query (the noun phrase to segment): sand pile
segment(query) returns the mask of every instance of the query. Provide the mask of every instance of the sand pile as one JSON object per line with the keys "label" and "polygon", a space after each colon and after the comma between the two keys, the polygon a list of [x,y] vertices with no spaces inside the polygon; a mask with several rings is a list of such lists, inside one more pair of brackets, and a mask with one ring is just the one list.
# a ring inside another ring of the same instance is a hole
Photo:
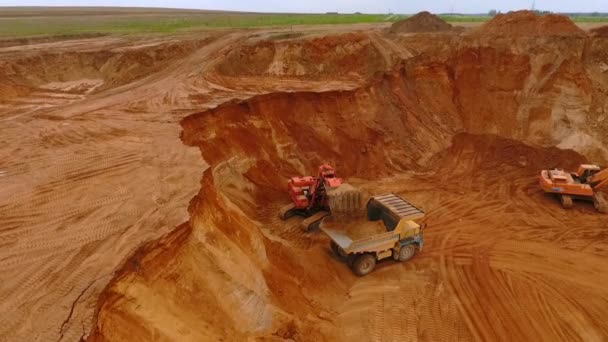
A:
{"label": "sand pile", "polygon": [[608,25],[604,25],[604,26],[599,27],[591,30],[591,33],[595,36],[608,37]]}
{"label": "sand pile", "polygon": [[452,30],[452,26],[437,16],[425,11],[426,12],[421,12],[412,17],[402,20],[396,22],[391,26],[390,31],[392,33],[401,33],[424,32],[436,32]]}
{"label": "sand pile", "polygon": [[584,36],[585,32],[577,26],[571,19],[566,16],[560,15],[538,15],[531,11],[521,11],[511,12],[507,14],[499,14],[491,20],[477,29],[477,33],[492,35],[509,36]]}
{"label": "sand pile", "polygon": [[490,134],[474,135],[466,133],[461,133],[454,136],[450,147],[436,156],[440,161],[436,167],[437,173],[451,177],[460,176],[469,177],[478,173],[488,171],[505,170],[514,168],[534,174],[539,170],[556,165],[568,169],[575,169],[578,165],[589,162],[583,156],[572,150],[562,150],[555,147],[540,148],[525,144],[519,141]]}

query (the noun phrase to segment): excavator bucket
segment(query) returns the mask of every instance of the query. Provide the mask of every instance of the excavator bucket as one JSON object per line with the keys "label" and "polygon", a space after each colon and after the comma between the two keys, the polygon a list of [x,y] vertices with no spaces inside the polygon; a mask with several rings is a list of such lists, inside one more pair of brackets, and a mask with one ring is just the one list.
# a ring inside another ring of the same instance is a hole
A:
{"label": "excavator bucket", "polygon": [[361,212],[362,204],[362,195],[360,190],[347,183],[344,183],[338,187],[334,188],[327,191],[329,206],[333,215],[339,216],[340,215],[352,215]]}
{"label": "excavator bucket", "polygon": [[350,217],[360,214],[362,211],[362,204],[361,200],[362,196],[360,190],[346,183],[343,183],[339,186],[327,189],[328,202],[331,212],[323,210],[318,212],[302,221],[301,225],[305,231],[308,231],[316,229],[323,218],[331,214],[334,219],[339,220],[343,218]]}

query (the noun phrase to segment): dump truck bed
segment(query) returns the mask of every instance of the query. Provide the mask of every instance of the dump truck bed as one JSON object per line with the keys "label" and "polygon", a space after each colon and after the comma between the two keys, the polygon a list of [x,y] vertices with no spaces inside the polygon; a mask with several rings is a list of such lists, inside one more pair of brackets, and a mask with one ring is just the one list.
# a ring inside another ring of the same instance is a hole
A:
{"label": "dump truck bed", "polygon": [[341,220],[339,221],[333,217],[323,221],[323,226],[325,230],[335,231],[347,236],[352,240],[358,240],[388,232],[382,221],[370,221],[363,217],[356,219]]}
{"label": "dump truck bed", "polygon": [[[367,214],[362,212],[357,214],[356,217],[332,216],[326,217],[321,223],[320,228],[339,246],[347,253],[353,253],[377,251],[385,250],[391,248],[400,238],[399,233],[394,230],[397,224],[407,227],[411,224],[416,225],[411,220],[422,218],[425,215],[423,211],[404,199],[394,194],[386,194],[371,197],[367,205]],[[386,222],[379,218],[372,221],[368,220],[371,207],[378,209],[392,217],[393,224],[390,229],[386,226]]]}
{"label": "dump truck bed", "polygon": [[399,239],[399,234],[392,232],[388,232],[385,230],[381,233],[372,235],[355,240],[354,240],[344,231],[322,227],[322,230],[339,246],[347,253],[369,252],[385,250],[392,247]]}

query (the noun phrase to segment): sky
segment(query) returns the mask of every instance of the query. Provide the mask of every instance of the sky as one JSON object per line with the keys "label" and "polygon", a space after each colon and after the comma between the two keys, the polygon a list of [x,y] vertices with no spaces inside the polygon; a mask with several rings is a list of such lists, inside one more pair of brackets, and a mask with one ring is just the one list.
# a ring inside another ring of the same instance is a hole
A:
{"label": "sky", "polygon": [[[534,0],[425,0],[421,1],[403,0],[308,0],[300,1],[278,0],[260,0],[256,1],[238,0],[0,0],[0,6],[122,6],[155,7],[188,8],[263,12],[278,12],[319,13],[330,12],[350,13],[354,12],[373,13],[416,13],[425,10],[436,13],[485,13],[492,9],[496,9],[504,12],[520,9],[531,9]],[[608,12],[608,0],[535,0],[535,9],[559,12]]]}

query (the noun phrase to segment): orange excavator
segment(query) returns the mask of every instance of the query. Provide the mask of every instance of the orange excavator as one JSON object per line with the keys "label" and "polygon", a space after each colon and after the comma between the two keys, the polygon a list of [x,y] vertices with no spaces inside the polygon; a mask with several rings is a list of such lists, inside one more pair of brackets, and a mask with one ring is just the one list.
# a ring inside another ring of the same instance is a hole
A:
{"label": "orange excavator", "polygon": [[291,199],[291,203],[281,208],[279,213],[279,217],[284,220],[296,215],[302,216],[306,218],[302,223],[303,229],[307,231],[316,227],[324,217],[330,215],[331,208],[344,212],[360,208],[361,198],[360,192],[356,189],[343,181],[343,179],[336,176],[335,168],[328,164],[323,164],[319,167],[317,176],[299,176],[290,178],[287,183],[288,193]]}
{"label": "orange excavator", "polygon": [[608,213],[608,198],[602,189],[608,189],[608,168],[604,169],[597,165],[589,164],[581,164],[576,172],[567,172],[562,169],[558,169],[542,170],[539,179],[539,183],[542,189],[547,193],[557,194],[561,201],[563,207],[567,209],[572,208],[574,199],[592,201],[595,207],[599,212]]}

